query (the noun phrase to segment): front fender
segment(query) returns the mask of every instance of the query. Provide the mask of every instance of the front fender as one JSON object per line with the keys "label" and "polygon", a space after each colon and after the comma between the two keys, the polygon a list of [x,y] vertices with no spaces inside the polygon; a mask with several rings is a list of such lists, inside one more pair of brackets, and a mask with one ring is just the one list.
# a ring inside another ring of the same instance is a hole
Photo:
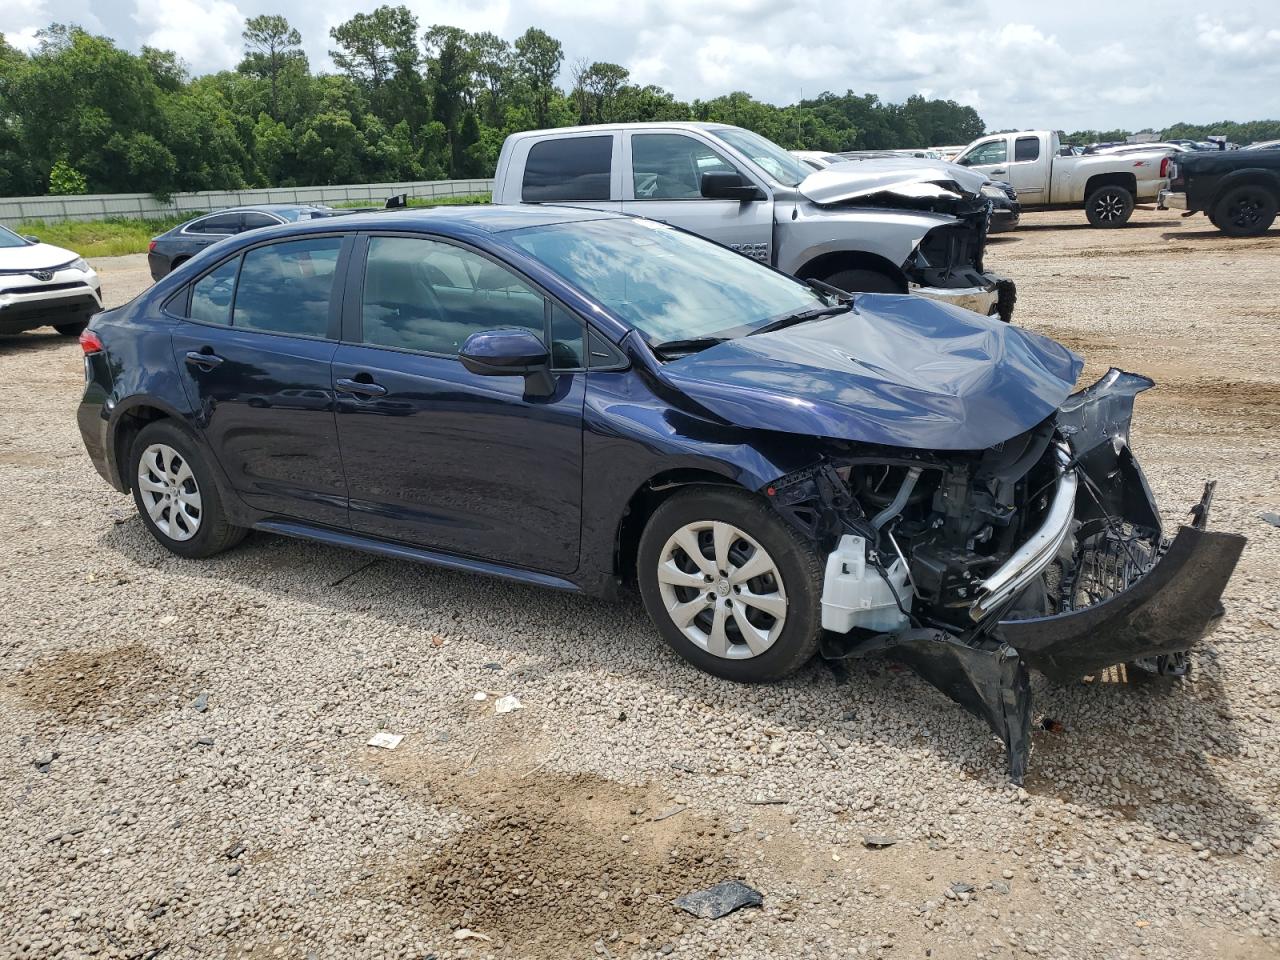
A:
{"label": "front fender", "polygon": [[795,276],[806,264],[819,257],[835,253],[853,253],[870,254],[896,266],[905,263],[928,233],[937,227],[957,222],[956,218],[943,214],[872,207],[823,206],[801,199],[789,211],[786,203],[777,204],[777,268]]}

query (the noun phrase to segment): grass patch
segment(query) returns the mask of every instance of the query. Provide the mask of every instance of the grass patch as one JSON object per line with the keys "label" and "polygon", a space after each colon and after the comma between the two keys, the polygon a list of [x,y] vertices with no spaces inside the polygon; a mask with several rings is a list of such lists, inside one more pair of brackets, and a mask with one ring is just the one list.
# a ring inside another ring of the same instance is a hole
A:
{"label": "grass patch", "polygon": [[[468,194],[436,197],[409,197],[409,207],[426,207],[448,205],[464,205],[487,204],[491,202],[491,193]],[[352,200],[330,204],[336,208],[380,207],[381,203],[376,200]]]}
{"label": "grass patch", "polygon": [[197,213],[191,212],[180,216],[153,220],[133,219],[115,219],[50,223],[39,220],[22,222],[12,228],[19,234],[36,236],[43,242],[66,248],[84,257],[104,257],[146,252],[151,238],[193,217]]}

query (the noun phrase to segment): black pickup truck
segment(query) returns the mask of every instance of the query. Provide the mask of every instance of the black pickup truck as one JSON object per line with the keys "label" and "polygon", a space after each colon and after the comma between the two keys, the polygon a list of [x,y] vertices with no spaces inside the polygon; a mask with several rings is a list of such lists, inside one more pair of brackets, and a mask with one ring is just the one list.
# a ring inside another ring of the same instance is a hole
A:
{"label": "black pickup truck", "polygon": [[1188,213],[1204,212],[1218,229],[1229,236],[1251,236],[1266,232],[1275,220],[1280,203],[1280,148],[1221,151],[1193,151],[1176,154],[1169,170],[1170,186],[1158,194],[1159,209],[1182,209]]}

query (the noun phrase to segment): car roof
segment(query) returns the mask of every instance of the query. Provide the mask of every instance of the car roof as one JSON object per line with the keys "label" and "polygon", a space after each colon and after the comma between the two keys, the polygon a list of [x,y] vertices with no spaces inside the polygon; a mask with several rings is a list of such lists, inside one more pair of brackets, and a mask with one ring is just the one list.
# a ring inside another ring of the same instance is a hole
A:
{"label": "car roof", "polygon": [[246,211],[256,211],[280,213],[304,210],[326,209],[323,205],[311,203],[265,203],[233,206],[205,212],[192,217],[193,220],[207,216]]}
{"label": "car roof", "polygon": [[610,133],[621,130],[649,129],[676,130],[700,130],[704,131],[733,128],[732,124],[706,122],[672,121],[668,122],[656,121],[647,122],[626,122],[551,128],[511,133],[510,138],[523,138],[536,137],[555,134],[598,133]]}
{"label": "car roof", "polygon": [[477,204],[414,208],[397,208],[374,212],[352,214],[336,218],[315,219],[257,230],[236,236],[250,239],[315,232],[328,233],[336,231],[381,230],[429,231],[446,235],[460,235],[480,233],[498,234],[523,228],[596,220],[623,219],[621,214],[562,205],[481,205]]}

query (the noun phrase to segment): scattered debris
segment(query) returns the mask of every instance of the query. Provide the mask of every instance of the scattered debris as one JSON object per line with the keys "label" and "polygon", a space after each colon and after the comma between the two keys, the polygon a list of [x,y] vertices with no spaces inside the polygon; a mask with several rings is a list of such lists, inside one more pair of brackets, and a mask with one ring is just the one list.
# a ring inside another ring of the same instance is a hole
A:
{"label": "scattered debris", "polygon": [[464,927],[455,930],[453,936],[455,940],[477,939],[487,942],[492,942],[492,938],[484,934],[476,932]]}
{"label": "scattered debris", "polygon": [[473,700],[477,702],[482,702],[488,700],[488,694],[483,691],[477,691],[473,696]]}
{"label": "scattered debris", "polygon": [[780,805],[788,802],[785,798],[760,796],[756,798],[748,799],[743,802],[754,805]]}
{"label": "scattered debris", "polygon": [[508,694],[495,701],[495,713],[500,714],[505,714],[524,708],[519,699],[513,694]]}
{"label": "scattered debris", "polygon": [[1041,720],[1040,724],[1041,728],[1049,732],[1060,733],[1065,731],[1065,726],[1059,721],[1046,716]]}
{"label": "scattered debris", "polygon": [[684,895],[675,899],[673,904],[697,917],[705,919],[718,919],[740,908],[749,906],[758,907],[763,906],[763,898],[760,892],[737,880],[723,882],[707,889]]}
{"label": "scattered debris", "polygon": [[431,639],[432,646],[439,647],[445,643],[444,638],[438,635],[433,635]]}
{"label": "scattered debris", "polygon": [[1259,518],[1275,527],[1280,527],[1280,514],[1268,511],[1259,514]]}
{"label": "scattered debris", "polygon": [[1151,922],[1146,920],[1136,920],[1134,926],[1140,929],[1144,929],[1151,926]]}
{"label": "scattered debris", "polygon": [[202,713],[206,712],[208,705],[208,695],[207,691],[202,691],[191,704],[192,708],[198,713]]}
{"label": "scattered debris", "polygon": [[975,888],[973,884],[965,882],[953,882],[949,889],[956,894],[969,893],[974,892]]}
{"label": "scattered debris", "polygon": [[863,846],[869,849],[880,849],[890,847],[898,842],[897,838],[884,835],[863,835]]}
{"label": "scattered debris", "polygon": [[484,669],[497,672],[502,670],[502,665],[497,662],[487,662],[482,665],[483,670]]}
{"label": "scattered debris", "polygon": [[226,857],[233,860],[238,858],[246,852],[248,846],[243,842],[237,841],[225,853]]}
{"label": "scattered debris", "polygon": [[386,749],[393,750],[398,746],[405,736],[381,731],[374,735],[367,743],[368,746]]}
{"label": "scattered debris", "polygon": [[656,815],[652,819],[653,822],[659,822],[675,816],[685,811],[688,806],[676,806]]}

